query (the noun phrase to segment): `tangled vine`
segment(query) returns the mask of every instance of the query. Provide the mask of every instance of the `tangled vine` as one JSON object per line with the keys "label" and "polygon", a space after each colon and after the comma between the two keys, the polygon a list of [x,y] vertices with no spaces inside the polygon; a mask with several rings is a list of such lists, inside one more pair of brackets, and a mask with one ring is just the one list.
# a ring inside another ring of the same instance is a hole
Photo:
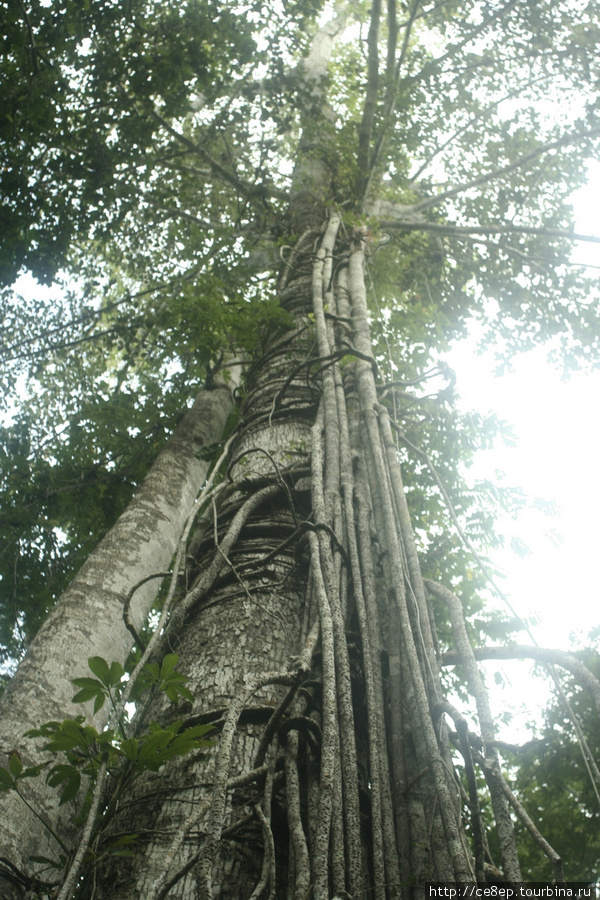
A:
{"label": "tangled vine", "polygon": [[[250,898],[389,900],[417,895],[426,882],[485,882],[491,875],[513,883],[521,880],[513,820],[516,815],[551,862],[556,882],[563,882],[561,859],[540,833],[502,774],[492,712],[467,631],[461,601],[446,587],[422,578],[389,410],[380,400],[369,326],[365,269],[369,240],[367,229],[346,230],[338,212],[331,213],[322,231],[307,230],[288,257],[278,286],[282,302],[297,317],[293,333],[274,337],[262,357],[259,377],[249,383],[239,427],[222,454],[228,461],[227,478],[200,495],[182,537],[158,627],[147,645],[132,631],[142,655],[116,710],[119,717],[147,663],[177,650],[193,687],[183,730],[210,724],[218,733],[210,759],[206,748],[171,761],[169,771],[149,772],[114,803],[118,777],[102,759],[80,842],[57,898],[121,896],[194,898],[233,897],[222,886],[224,871],[240,868],[235,895]],[[280,635],[270,653],[253,646],[253,662],[229,675],[215,667],[208,697],[206,669],[194,670],[203,654],[209,660],[218,629],[232,627],[241,613]],[[477,710],[479,734],[443,694],[439,675],[441,665],[461,663]],[[135,862],[97,856],[87,865],[88,848],[132,831],[139,850]],[[440,657],[431,598],[446,606],[456,652]],[[138,718],[155,717],[168,727],[174,714],[161,694]],[[597,700],[600,684],[579,662],[552,658],[575,671]],[[498,859],[490,849],[481,778],[488,788]],[[297,425],[298,443],[293,454],[278,433]],[[464,784],[453,762],[456,754],[462,758]],[[204,633],[200,646],[190,636]]]}

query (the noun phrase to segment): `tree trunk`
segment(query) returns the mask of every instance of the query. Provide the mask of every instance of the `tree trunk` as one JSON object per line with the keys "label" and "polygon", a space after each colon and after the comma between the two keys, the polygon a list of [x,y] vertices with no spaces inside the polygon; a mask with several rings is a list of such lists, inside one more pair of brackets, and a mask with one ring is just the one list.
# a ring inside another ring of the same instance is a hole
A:
{"label": "tree trunk", "polygon": [[[24,732],[52,720],[61,720],[81,714],[82,707],[71,702],[75,691],[70,679],[89,674],[87,659],[95,655],[125,663],[134,641],[124,622],[124,603],[131,597],[129,617],[135,629],[141,629],[155,600],[162,579],[153,577],[169,568],[194,501],[205,478],[209,464],[197,456],[201,450],[219,441],[229,412],[233,409],[232,384],[221,381],[214,389],[201,392],[148,473],[132,501],[77,574],[42,627],[0,702],[0,746],[3,759],[17,749],[25,766],[39,764],[41,754],[33,741],[23,739]],[[22,789],[28,805],[13,792],[0,795],[0,808],[3,825],[0,837],[0,856],[27,871],[31,854],[54,857],[59,849],[53,837],[30,810],[29,804],[68,841],[71,813],[58,810],[56,792],[46,787],[43,778],[30,779]],[[106,707],[93,717],[89,709],[89,721],[101,729],[107,717]],[[4,883],[0,872],[2,898],[12,898],[10,883]]]}
{"label": "tree trunk", "polygon": [[[395,900],[425,895],[426,882],[482,882],[488,855],[466,723],[442,698],[434,618],[422,578],[390,418],[377,387],[364,274],[373,235],[359,220],[360,197],[345,222],[335,205],[333,116],[324,96],[327,52],[341,24],[336,18],[320,31],[305,61],[302,134],[291,190],[289,245],[293,245],[278,282],[279,303],[295,317],[292,330],[274,334],[246,377],[247,392],[223,483],[210,508],[211,526],[195,551],[184,593],[158,633],[153,662],[176,651],[194,699],[172,706],[162,693],[138,713],[138,736],[149,721],[184,731],[198,724],[214,725],[214,745],[168,761],[159,771],[137,771],[132,761],[107,769],[105,792],[98,790],[82,843],[57,898],[180,900],[342,900]],[[165,504],[157,504],[154,486],[143,527],[131,516],[77,582],[43,631],[4,705],[32,703],[26,718],[19,716],[18,729],[70,713],[68,676],[82,674],[88,655],[124,660],[130,642],[120,617],[124,597],[139,580],[169,565],[198,485],[183,499],[193,455],[177,446],[167,466],[180,487],[164,487]],[[494,771],[492,791],[504,872],[512,881],[520,878],[508,802]],[[469,796],[455,771],[446,713],[454,718],[467,773]],[[49,681],[54,659],[70,659],[79,631],[87,638],[72,669]],[[25,868],[33,841],[16,848],[16,837],[7,839],[6,856]],[[485,742],[494,742],[492,714],[480,703]],[[452,625],[458,650],[464,642],[457,615]],[[136,626],[150,605],[137,599]],[[104,585],[102,595],[90,588],[97,577]],[[135,853],[121,856],[124,838]],[[16,806],[8,814],[17,835]],[[358,181],[369,180],[364,159]],[[37,700],[39,681],[49,701]],[[165,540],[165,509],[171,531]]]}
{"label": "tree trunk", "polygon": [[[82,896],[121,900],[169,898],[239,900],[260,897],[326,900],[333,896],[395,898],[419,892],[426,881],[475,881],[475,872],[462,821],[462,801],[452,765],[446,732],[433,711],[441,696],[433,636],[386,410],[377,401],[367,320],[363,274],[364,232],[338,236],[339,220],[333,215],[321,230],[302,237],[281,281],[281,302],[297,316],[293,334],[276,336],[248,376],[248,391],[228,469],[229,486],[214,513],[214,530],[198,553],[195,584],[176,608],[164,644],[176,649],[195,700],[175,710],[161,699],[144,715],[164,726],[185,715],[184,725],[214,722],[215,745],[138,779],[127,789],[114,777],[110,804],[119,810],[96,845],[98,853],[119,835],[134,834],[139,847],[134,859],[105,859],[87,879]],[[339,358],[356,358],[342,370]]]}

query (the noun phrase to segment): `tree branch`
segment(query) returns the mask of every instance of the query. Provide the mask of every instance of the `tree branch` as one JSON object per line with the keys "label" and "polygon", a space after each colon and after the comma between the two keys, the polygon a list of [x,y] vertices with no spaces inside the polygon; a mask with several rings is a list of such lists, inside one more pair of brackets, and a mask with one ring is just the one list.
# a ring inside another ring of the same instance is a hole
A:
{"label": "tree branch", "polygon": [[[412,221],[399,219],[385,219],[380,222],[381,229],[407,232],[419,230],[450,236],[456,236],[476,234],[482,235],[505,234],[518,234],[538,236],[553,238],[564,238],[574,241],[600,243],[600,236],[583,234],[568,230],[549,227],[520,226],[503,223],[485,225],[463,226],[451,223],[442,224],[416,220]],[[417,207],[404,207],[404,214],[411,214]]]}
{"label": "tree branch", "polygon": [[[377,165],[382,153],[392,122],[392,116],[396,102],[400,80],[400,75],[408,46],[412,27],[422,0],[415,0],[405,30],[404,37],[399,59],[393,70],[385,75],[391,75],[386,87],[386,95],[384,100],[380,131],[370,160],[368,178],[364,186],[364,197],[368,199],[365,204],[368,211],[369,205],[368,195],[372,194],[373,182]],[[391,61],[388,54],[388,63]]]}
{"label": "tree branch", "polygon": [[373,0],[367,42],[368,53],[367,58],[367,82],[363,110],[363,114],[359,129],[357,162],[358,170],[359,192],[361,193],[369,177],[368,166],[372,132],[376,109],[379,79],[379,25],[381,14],[381,0]]}
{"label": "tree branch", "polygon": [[456,129],[440,144],[434,149],[408,181],[409,184],[417,183],[421,176],[429,167],[435,158],[457,139],[480,120],[489,118],[493,110],[497,109],[500,104],[516,96],[522,95],[524,89],[530,87],[535,84],[549,80],[550,76],[547,74],[535,78],[529,79],[525,85],[520,84],[514,89],[508,92],[492,103],[480,109],[476,114],[472,115],[464,125]]}
{"label": "tree branch", "polygon": [[461,194],[470,189],[489,182],[518,169],[526,167],[540,156],[552,150],[577,142],[582,139],[594,137],[600,133],[600,127],[585,132],[577,131],[564,135],[560,138],[547,143],[524,155],[514,162],[497,168],[467,183],[447,190],[433,197],[426,199],[411,208],[416,213],[437,206],[445,200]]}
{"label": "tree branch", "polygon": [[475,38],[477,37],[491,25],[508,13],[520,0],[510,0],[501,9],[486,18],[463,38],[458,44],[452,44],[450,50],[438,57],[425,64],[422,70],[410,79],[411,82],[416,82],[431,71],[434,67],[439,69],[440,65],[456,55],[457,51],[462,49]]}
{"label": "tree branch", "polygon": [[[471,646],[467,632],[462,604],[456,596],[444,586],[426,579],[425,584],[429,593],[441,600],[447,605],[453,634],[458,656],[464,668],[469,691],[475,700],[486,757],[492,771],[496,773],[501,772],[497,750],[493,746],[496,739],[495,725],[488,695]],[[493,779],[489,783],[491,800],[495,818],[503,870],[509,881],[518,881],[521,876],[513,825],[506,800]],[[455,720],[460,735],[459,722]]]}
{"label": "tree branch", "polygon": [[[491,775],[502,789],[508,801],[535,842],[552,863],[554,871],[555,884],[565,884],[561,858],[559,855],[543,836],[532,820],[523,806],[513,792],[501,773],[490,772]],[[484,771],[489,773],[490,768],[486,760],[478,754],[475,758]]]}
{"label": "tree branch", "polygon": [[475,854],[475,868],[478,883],[485,883],[484,862],[485,832],[482,820],[477,781],[473,764],[473,759],[469,737],[469,730],[467,721],[462,715],[448,700],[437,704],[437,711],[446,713],[453,719],[456,729],[458,739],[459,749],[463,758],[468,790],[469,803],[471,814],[471,824]]}
{"label": "tree branch", "polygon": [[[534,646],[514,645],[473,648],[473,654],[477,660],[492,659],[503,660],[530,658],[548,664],[555,664],[570,672],[590,693],[597,709],[600,714],[600,682],[584,664],[573,654],[560,650]],[[459,654],[454,652],[448,652],[442,655],[441,661],[442,665],[455,665],[461,662]]]}
{"label": "tree branch", "polygon": [[279,190],[273,186],[258,185],[249,183],[239,178],[237,174],[224,167],[199,145],[178,131],[153,108],[151,115],[171,136],[184,145],[187,149],[207,162],[213,175],[233,187],[247,200],[254,203],[259,199],[263,200],[267,196],[277,196],[288,200],[287,193]]}
{"label": "tree branch", "polygon": [[387,0],[387,18],[388,32],[385,81],[388,86],[392,84],[394,79],[395,59],[396,54],[397,38],[399,29],[397,21],[397,13],[396,0]]}

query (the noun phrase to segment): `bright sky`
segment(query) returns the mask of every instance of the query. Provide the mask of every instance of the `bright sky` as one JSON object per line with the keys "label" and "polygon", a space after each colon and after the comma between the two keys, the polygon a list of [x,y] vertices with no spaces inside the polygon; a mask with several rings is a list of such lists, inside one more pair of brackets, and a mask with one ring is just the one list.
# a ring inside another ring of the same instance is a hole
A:
{"label": "bright sky", "polygon": [[[498,581],[519,615],[527,620],[539,645],[567,650],[573,646],[570,635],[578,635],[583,641],[591,628],[600,624],[600,580],[598,576],[600,488],[600,372],[574,374],[566,383],[546,361],[542,347],[516,358],[513,372],[494,378],[495,361],[492,353],[477,356],[469,344],[459,344],[447,360],[457,374],[457,387],[465,408],[492,411],[512,425],[518,440],[515,448],[500,447],[480,453],[476,461],[476,476],[493,479],[496,471],[505,472],[504,484],[523,487],[532,501],[516,521],[503,517],[498,530],[506,536],[505,548],[494,553],[493,562],[506,576]],[[589,185],[575,196],[576,232],[600,235],[600,163],[591,163]],[[512,684],[495,697],[495,705],[522,704],[525,693],[530,704],[523,714],[525,721],[543,697],[539,692],[523,691],[523,668],[513,662],[502,664],[502,671]],[[600,278],[600,245],[581,243],[574,250],[573,260],[597,266]],[[557,502],[558,512],[550,517],[534,507],[535,498]],[[523,558],[510,549],[511,537],[520,538],[531,552]],[[519,643],[531,643],[525,632],[514,636]]]}

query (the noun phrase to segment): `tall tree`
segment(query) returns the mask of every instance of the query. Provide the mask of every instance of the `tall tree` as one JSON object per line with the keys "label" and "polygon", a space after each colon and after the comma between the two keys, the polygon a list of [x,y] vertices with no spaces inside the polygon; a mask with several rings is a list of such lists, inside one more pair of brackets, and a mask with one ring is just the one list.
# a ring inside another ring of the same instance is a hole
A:
{"label": "tall tree", "polygon": [[[20,585],[36,584],[60,548],[77,558],[120,512],[152,453],[138,466],[138,444],[173,421],[199,390],[247,359],[238,422],[223,454],[222,421],[211,432],[218,464],[194,508],[200,518],[196,532],[172,482],[154,505],[159,545],[167,522],[173,533],[153,571],[124,571],[107,605],[94,557],[56,606],[2,700],[6,713],[0,735],[9,760],[0,775],[11,823],[0,843],[0,882],[8,899],[55,890],[58,897],[207,898],[413,896],[427,881],[484,882],[489,872],[513,882],[521,878],[513,818],[517,814],[549,859],[549,877],[564,878],[560,857],[542,837],[502,774],[494,721],[472,645],[487,638],[474,620],[487,574],[471,546],[485,539],[488,510],[480,496],[463,488],[460,474],[481,423],[455,413],[453,381],[439,354],[477,318],[505,354],[555,335],[571,363],[597,352],[600,330],[588,283],[569,267],[569,198],[598,142],[597,4],[549,3],[394,3],[235,5],[106,1],[93,8],[74,3],[7,4],[4,73],[11,93],[5,120],[6,283],[26,265],[41,279],[62,278],[69,291],[40,328],[38,310],[5,291],[7,382],[16,382],[20,362],[32,360],[30,396],[5,432],[4,485],[8,509],[2,585],[11,592],[4,619],[6,654],[18,655],[61,585],[27,603]],[[143,635],[128,610],[139,581],[162,573],[182,534],[190,543],[177,553],[153,623]],[[194,440],[170,441],[173,480],[187,468]],[[74,670],[62,647],[77,639],[94,677]],[[37,672],[57,676],[34,710],[26,709]],[[128,509],[107,536],[109,547],[138,527]],[[88,721],[74,719],[67,686],[75,676]],[[446,698],[450,690],[476,707],[476,719],[466,717]],[[85,621],[71,610],[80,583],[88,591]],[[597,794],[598,771],[582,734],[577,732]],[[600,685],[584,667],[575,672],[597,698]],[[457,664],[462,678],[439,674],[444,662]],[[37,732],[16,747],[18,724]],[[88,496],[104,513],[90,522]],[[102,507],[102,498],[118,489],[118,502]],[[125,708],[128,698],[139,708],[131,723]],[[58,785],[64,805],[48,800]],[[113,707],[106,731],[105,698]]]}

